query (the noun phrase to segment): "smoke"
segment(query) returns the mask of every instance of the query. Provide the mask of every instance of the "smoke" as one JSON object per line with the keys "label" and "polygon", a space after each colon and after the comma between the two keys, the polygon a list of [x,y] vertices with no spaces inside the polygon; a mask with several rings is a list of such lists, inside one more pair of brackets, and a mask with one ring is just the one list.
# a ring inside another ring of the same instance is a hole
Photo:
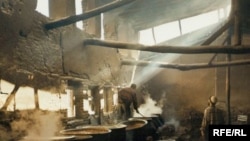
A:
{"label": "smoke", "polygon": [[[163,70],[161,69],[153,67],[155,66],[149,65],[145,67],[139,71],[137,73],[141,74],[139,76],[138,74],[136,75],[141,77],[136,77],[134,78],[134,82],[138,84],[141,83],[143,83],[149,80],[159,73],[160,72]],[[158,55],[158,56],[155,60],[155,57],[152,61],[166,62],[167,59],[168,62],[172,62],[180,56],[176,54],[169,54],[167,55]]]}
{"label": "smoke", "polygon": [[43,114],[39,112],[34,115],[34,120],[33,122],[35,123],[32,128],[31,127],[28,131],[27,129],[28,133],[27,137],[28,136],[41,137],[51,137],[55,135],[58,130],[58,124],[59,118],[57,114],[56,116],[56,113],[51,112]]}
{"label": "smoke", "polygon": [[6,141],[7,141],[11,139],[10,133],[9,135],[8,132],[5,128],[0,125],[0,140],[3,141],[1,140]]}
{"label": "smoke", "polygon": [[179,127],[180,123],[180,122],[173,118],[172,119],[164,123],[167,124],[171,124],[175,126],[175,130],[176,129]]}
{"label": "smoke", "polygon": [[62,127],[60,120],[62,115],[56,112],[48,111],[43,111],[38,110],[34,111],[21,111],[18,119],[13,121],[11,124],[12,132],[13,133],[12,137],[15,138],[19,138],[25,136],[25,138],[46,138],[55,136]]}

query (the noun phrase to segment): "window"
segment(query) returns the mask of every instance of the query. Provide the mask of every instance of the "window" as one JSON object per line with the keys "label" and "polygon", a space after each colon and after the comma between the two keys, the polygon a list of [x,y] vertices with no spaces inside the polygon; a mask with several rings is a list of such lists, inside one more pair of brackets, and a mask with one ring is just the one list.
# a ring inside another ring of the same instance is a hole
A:
{"label": "window", "polygon": [[150,28],[148,29],[139,31],[139,37],[140,35],[139,39],[139,43],[141,44],[150,45],[154,45],[155,44],[152,32],[152,28]]}
{"label": "window", "polygon": [[49,17],[49,11],[48,4],[48,0],[37,0],[37,4],[36,11],[37,11],[42,14],[48,17]]}
{"label": "window", "polygon": [[[82,14],[82,0],[75,0],[75,7],[76,15],[78,15]],[[83,22],[82,21],[78,21],[77,23],[76,21],[76,25],[79,29],[83,29]]]}
{"label": "window", "polygon": [[175,22],[172,22],[164,24],[151,28],[143,30],[142,29],[139,33],[140,39],[139,38],[139,43],[147,45],[154,45],[162,42],[173,38],[179,36],[180,36],[180,31],[178,21],[173,21]]}
{"label": "window", "polygon": [[217,16],[219,16],[217,11],[218,10],[207,13],[192,17],[181,20],[182,33],[184,34],[187,33],[191,32],[195,30],[197,30],[210,25],[217,23],[219,21],[219,17]]}
{"label": "window", "polygon": [[[183,19],[179,21],[175,21],[167,23],[140,31],[139,34],[140,38],[139,39],[139,43],[147,45],[154,45],[174,38],[180,36],[183,34],[189,33],[195,31],[213,24],[215,24],[222,20],[226,19],[229,15],[231,7],[229,5],[227,8],[223,9],[223,8],[213,11],[195,16]],[[180,32],[180,28],[181,26],[181,30]]]}
{"label": "window", "polygon": [[173,21],[175,22],[172,22],[164,24],[154,27],[154,32],[156,40],[156,43],[160,43],[167,40],[180,36],[180,30],[178,21]]}

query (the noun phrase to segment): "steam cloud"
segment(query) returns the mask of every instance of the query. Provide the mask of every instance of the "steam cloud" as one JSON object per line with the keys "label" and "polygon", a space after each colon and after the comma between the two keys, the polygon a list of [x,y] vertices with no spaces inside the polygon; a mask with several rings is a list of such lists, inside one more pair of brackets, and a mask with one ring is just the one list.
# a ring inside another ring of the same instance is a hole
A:
{"label": "steam cloud", "polygon": [[56,136],[62,127],[61,120],[60,122],[61,117],[61,114],[52,111],[43,111],[37,110],[33,111],[20,111],[18,117],[12,122],[11,123],[11,128],[12,132],[11,133],[5,132],[0,131],[0,139],[5,141],[13,139],[29,139],[34,138],[32,139],[43,138],[48,138]]}
{"label": "steam cloud", "polygon": [[[161,114],[162,113],[162,109],[161,107],[157,105],[157,102],[153,100],[150,96],[151,95],[147,93],[147,94],[144,95],[144,97],[145,103],[140,105],[140,107],[138,109],[143,116],[149,117],[153,114],[157,113]],[[135,112],[134,115],[136,117],[141,117],[141,115]]]}

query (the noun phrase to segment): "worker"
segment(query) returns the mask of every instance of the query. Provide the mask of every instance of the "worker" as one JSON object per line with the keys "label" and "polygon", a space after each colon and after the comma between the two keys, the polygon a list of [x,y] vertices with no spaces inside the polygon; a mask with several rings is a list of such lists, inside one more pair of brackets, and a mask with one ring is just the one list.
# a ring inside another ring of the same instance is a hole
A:
{"label": "worker", "polygon": [[120,109],[120,116],[122,120],[127,120],[133,116],[133,111],[131,107],[133,106],[134,110],[138,113],[139,113],[138,108],[137,98],[136,93],[136,84],[131,84],[131,86],[130,87],[122,88],[118,93],[118,102],[120,106],[119,105]]}
{"label": "worker", "polygon": [[207,141],[208,141],[209,131],[208,129],[209,125],[220,125],[225,124],[224,116],[223,115],[223,111],[220,109],[216,107],[216,102],[217,104],[218,98],[215,96],[210,96],[208,100],[208,106],[209,107],[205,108],[204,113],[200,130],[201,130],[201,132],[202,140]]}

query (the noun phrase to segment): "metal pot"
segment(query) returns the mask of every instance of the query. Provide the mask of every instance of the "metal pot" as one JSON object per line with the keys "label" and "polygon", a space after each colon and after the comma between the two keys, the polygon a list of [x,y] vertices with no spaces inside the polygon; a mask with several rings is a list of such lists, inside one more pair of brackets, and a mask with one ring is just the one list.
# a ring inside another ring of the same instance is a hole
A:
{"label": "metal pot", "polygon": [[109,141],[111,130],[103,126],[80,126],[82,127],[78,127],[74,129],[68,129],[60,131],[61,134],[66,135],[83,136],[92,136],[91,141]]}
{"label": "metal pot", "polygon": [[[69,140],[70,141],[92,141],[93,140],[93,136],[87,135],[83,135],[85,136],[75,136],[75,138]],[[67,140],[67,141],[68,141],[68,140]]]}
{"label": "metal pot", "polygon": [[145,136],[145,139],[141,141],[146,141],[148,137],[149,138],[152,138],[154,140],[158,140],[159,138],[159,136],[157,132],[157,129],[154,123],[153,124],[153,119],[150,117],[134,117],[129,119],[142,119],[147,121],[147,123],[143,128],[141,131],[142,131],[143,136]]}
{"label": "metal pot", "polygon": [[147,123],[147,121],[146,120],[138,119],[132,119],[125,121],[121,122],[121,124],[123,124],[127,126],[126,129],[126,141],[143,141],[145,138],[144,134],[142,134],[143,132],[143,128]]}
{"label": "metal pot", "polygon": [[110,137],[110,141],[126,141],[126,128],[127,126],[123,124],[118,124],[114,125],[106,125],[104,126],[111,130]]}
{"label": "metal pot", "polygon": [[158,113],[154,113],[151,115],[157,116],[162,125],[164,125],[165,121],[163,117],[162,118],[162,114]]}
{"label": "metal pot", "polygon": [[32,137],[27,136],[25,137],[20,141],[79,141],[81,140],[76,140],[78,139],[74,136],[59,136],[47,137],[43,137],[35,136],[37,137],[32,136]]}
{"label": "metal pot", "polygon": [[155,125],[157,129],[163,125],[165,124],[161,121],[161,120],[158,115],[153,115],[149,116],[152,118],[152,121]]}

